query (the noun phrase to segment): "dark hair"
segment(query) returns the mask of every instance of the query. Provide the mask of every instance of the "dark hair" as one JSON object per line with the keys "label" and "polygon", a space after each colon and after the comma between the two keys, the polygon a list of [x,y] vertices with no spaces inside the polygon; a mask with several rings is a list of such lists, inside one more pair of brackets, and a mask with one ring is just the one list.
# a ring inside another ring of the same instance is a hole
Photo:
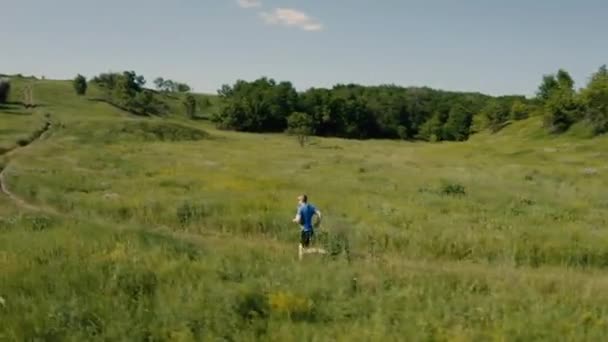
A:
{"label": "dark hair", "polygon": [[301,196],[302,198],[302,200],[305,204],[306,202],[307,204],[308,198],[306,194],[302,194]]}

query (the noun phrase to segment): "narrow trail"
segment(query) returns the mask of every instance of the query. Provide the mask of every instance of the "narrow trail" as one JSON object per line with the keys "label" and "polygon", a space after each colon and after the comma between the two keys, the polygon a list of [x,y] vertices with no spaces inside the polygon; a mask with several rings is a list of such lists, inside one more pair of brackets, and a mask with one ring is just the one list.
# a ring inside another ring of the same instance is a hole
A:
{"label": "narrow trail", "polygon": [[[20,208],[30,211],[51,213],[56,214],[55,210],[48,208],[34,205],[29,203],[18,196],[15,193],[11,192],[7,184],[7,172],[10,163],[10,159],[8,159],[5,165],[0,167],[0,192],[9,198]],[[20,151],[26,149],[34,143],[44,138],[50,131],[52,125],[51,121],[47,121],[41,130],[36,131],[32,137],[28,140],[26,144],[16,146],[0,154],[0,157],[11,158],[9,157]]]}

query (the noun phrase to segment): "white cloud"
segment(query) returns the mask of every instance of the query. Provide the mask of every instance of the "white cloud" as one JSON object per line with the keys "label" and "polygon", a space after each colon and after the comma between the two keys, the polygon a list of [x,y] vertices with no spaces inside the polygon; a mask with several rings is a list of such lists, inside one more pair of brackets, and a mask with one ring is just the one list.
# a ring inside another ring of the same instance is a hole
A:
{"label": "white cloud", "polygon": [[305,13],[296,9],[282,8],[276,8],[272,13],[265,12],[261,12],[260,15],[266,23],[273,25],[281,25],[299,28],[306,31],[319,31],[323,30],[323,25],[318,21],[310,17]]}
{"label": "white cloud", "polygon": [[262,5],[260,1],[256,0],[237,0],[238,5],[242,8],[250,8],[259,7]]}

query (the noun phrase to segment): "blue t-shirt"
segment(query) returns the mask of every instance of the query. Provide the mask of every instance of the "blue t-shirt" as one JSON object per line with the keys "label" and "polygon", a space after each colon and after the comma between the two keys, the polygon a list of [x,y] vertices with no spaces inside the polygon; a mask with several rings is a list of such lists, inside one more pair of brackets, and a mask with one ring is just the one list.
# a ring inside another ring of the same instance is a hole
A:
{"label": "blue t-shirt", "polygon": [[298,207],[298,213],[300,216],[300,220],[302,227],[304,231],[312,231],[313,229],[313,223],[312,219],[316,211],[316,208],[312,205],[307,203],[302,205]]}

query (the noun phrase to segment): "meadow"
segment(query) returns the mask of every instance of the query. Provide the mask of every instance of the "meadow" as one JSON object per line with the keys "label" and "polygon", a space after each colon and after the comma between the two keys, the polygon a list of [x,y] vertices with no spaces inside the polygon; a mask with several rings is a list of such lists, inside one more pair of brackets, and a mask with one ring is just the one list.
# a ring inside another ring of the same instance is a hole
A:
{"label": "meadow", "polygon": [[[0,153],[25,144],[0,158],[6,187],[22,200],[21,204],[0,193],[0,341],[130,340],[189,341],[207,340],[340,341],[399,340],[426,341],[468,341],[601,340],[608,332],[608,300],[603,294],[608,281],[608,234],[606,224],[608,166],[606,162],[608,137],[585,139],[572,135],[553,136],[543,133],[538,116],[514,123],[496,134],[480,132],[466,142],[440,143],[314,138],[302,149],[295,138],[282,134],[246,134],[219,130],[204,120],[189,120],[178,114],[163,118],[144,118],[131,115],[91,97],[75,95],[69,81],[33,81],[39,107],[27,110],[15,105],[0,108]],[[316,241],[330,252],[326,257],[309,255],[301,262],[297,259],[298,227],[292,223],[298,194],[305,192],[325,216]],[[36,135],[49,122],[48,133]]]}

